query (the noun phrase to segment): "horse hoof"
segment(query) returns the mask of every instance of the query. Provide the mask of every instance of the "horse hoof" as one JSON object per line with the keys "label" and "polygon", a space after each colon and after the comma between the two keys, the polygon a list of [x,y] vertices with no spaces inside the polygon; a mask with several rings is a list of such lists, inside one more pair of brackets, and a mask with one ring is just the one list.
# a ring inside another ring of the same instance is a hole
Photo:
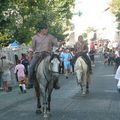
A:
{"label": "horse hoof", "polygon": [[89,91],[86,91],[86,94],[89,94]]}
{"label": "horse hoof", "polygon": [[83,91],[81,95],[84,96],[87,94],[84,92]]}
{"label": "horse hoof", "polygon": [[52,115],[50,111],[47,111],[48,116],[52,116]]}
{"label": "horse hoof", "polygon": [[46,118],[48,117],[48,114],[44,114],[43,117]]}
{"label": "horse hoof", "polygon": [[36,112],[36,114],[41,114],[43,112],[39,109],[37,109]]}

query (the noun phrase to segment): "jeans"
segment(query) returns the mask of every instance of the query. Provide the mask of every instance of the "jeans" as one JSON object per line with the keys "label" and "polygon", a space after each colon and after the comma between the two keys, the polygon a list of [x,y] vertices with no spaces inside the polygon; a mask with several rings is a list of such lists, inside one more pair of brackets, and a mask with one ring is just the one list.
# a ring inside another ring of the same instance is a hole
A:
{"label": "jeans", "polygon": [[30,84],[30,85],[34,85],[34,78],[33,78],[36,65],[40,60],[41,63],[42,59],[43,59],[48,55],[50,54],[47,52],[40,52],[42,53],[38,53],[34,54],[32,60],[30,64],[28,76]]}
{"label": "jeans", "polygon": [[35,67],[37,63],[37,62],[40,58],[40,56],[36,54],[35,54],[32,59],[31,63],[30,64],[28,75],[29,81],[31,86],[32,85],[34,84],[34,79],[33,81],[34,77],[33,79],[33,73],[35,69]]}

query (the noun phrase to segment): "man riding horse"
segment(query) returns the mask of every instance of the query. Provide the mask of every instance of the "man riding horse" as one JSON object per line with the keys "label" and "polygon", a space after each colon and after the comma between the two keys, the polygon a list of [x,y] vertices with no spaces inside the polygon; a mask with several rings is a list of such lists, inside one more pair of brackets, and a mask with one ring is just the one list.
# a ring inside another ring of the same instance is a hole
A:
{"label": "man riding horse", "polygon": [[82,56],[82,57],[88,66],[90,74],[91,73],[92,73],[91,61],[87,54],[88,50],[88,46],[87,45],[83,40],[83,36],[81,34],[79,37],[78,35],[78,40],[74,47],[76,52],[76,54],[74,58],[74,63],[78,57],[81,56]]}
{"label": "man riding horse", "polygon": [[[50,54],[51,54],[52,50],[54,46],[58,47],[59,46],[59,42],[57,40],[57,38],[56,38],[52,35],[48,33],[48,26],[44,23],[40,23],[38,26],[38,32],[37,34],[33,36],[32,41],[32,49],[34,53],[33,52],[33,57],[30,65],[29,72],[29,81],[30,83],[28,87],[31,88],[32,88],[34,84],[34,80],[33,76],[36,65],[38,61],[42,61],[44,59],[46,55],[43,53]],[[59,89],[60,87],[58,83],[58,81],[54,82],[56,83],[54,87],[55,89]]]}

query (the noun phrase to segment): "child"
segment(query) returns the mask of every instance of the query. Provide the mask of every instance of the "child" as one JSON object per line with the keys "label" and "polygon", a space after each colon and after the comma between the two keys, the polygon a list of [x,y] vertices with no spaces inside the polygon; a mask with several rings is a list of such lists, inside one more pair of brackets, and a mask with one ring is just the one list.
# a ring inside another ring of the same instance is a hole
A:
{"label": "child", "polygon": [[17,77],[20,89],[22,93],[26,93],[26,89],[25,80],[25,68],[23,64],[22,65],[20,60],[18,60],[18,63],[15,67],[14,73],[17,74]]}

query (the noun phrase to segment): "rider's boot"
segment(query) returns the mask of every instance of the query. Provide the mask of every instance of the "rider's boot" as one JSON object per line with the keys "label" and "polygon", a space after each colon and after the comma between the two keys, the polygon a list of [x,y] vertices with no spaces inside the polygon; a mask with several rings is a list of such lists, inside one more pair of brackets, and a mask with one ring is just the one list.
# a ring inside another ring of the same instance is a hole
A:
{"label": "rider's boot", "polygon": [[52,86],[56,89],[60,89],[60,87],[58,77],[55,77],[54,82],[54,86]]}

